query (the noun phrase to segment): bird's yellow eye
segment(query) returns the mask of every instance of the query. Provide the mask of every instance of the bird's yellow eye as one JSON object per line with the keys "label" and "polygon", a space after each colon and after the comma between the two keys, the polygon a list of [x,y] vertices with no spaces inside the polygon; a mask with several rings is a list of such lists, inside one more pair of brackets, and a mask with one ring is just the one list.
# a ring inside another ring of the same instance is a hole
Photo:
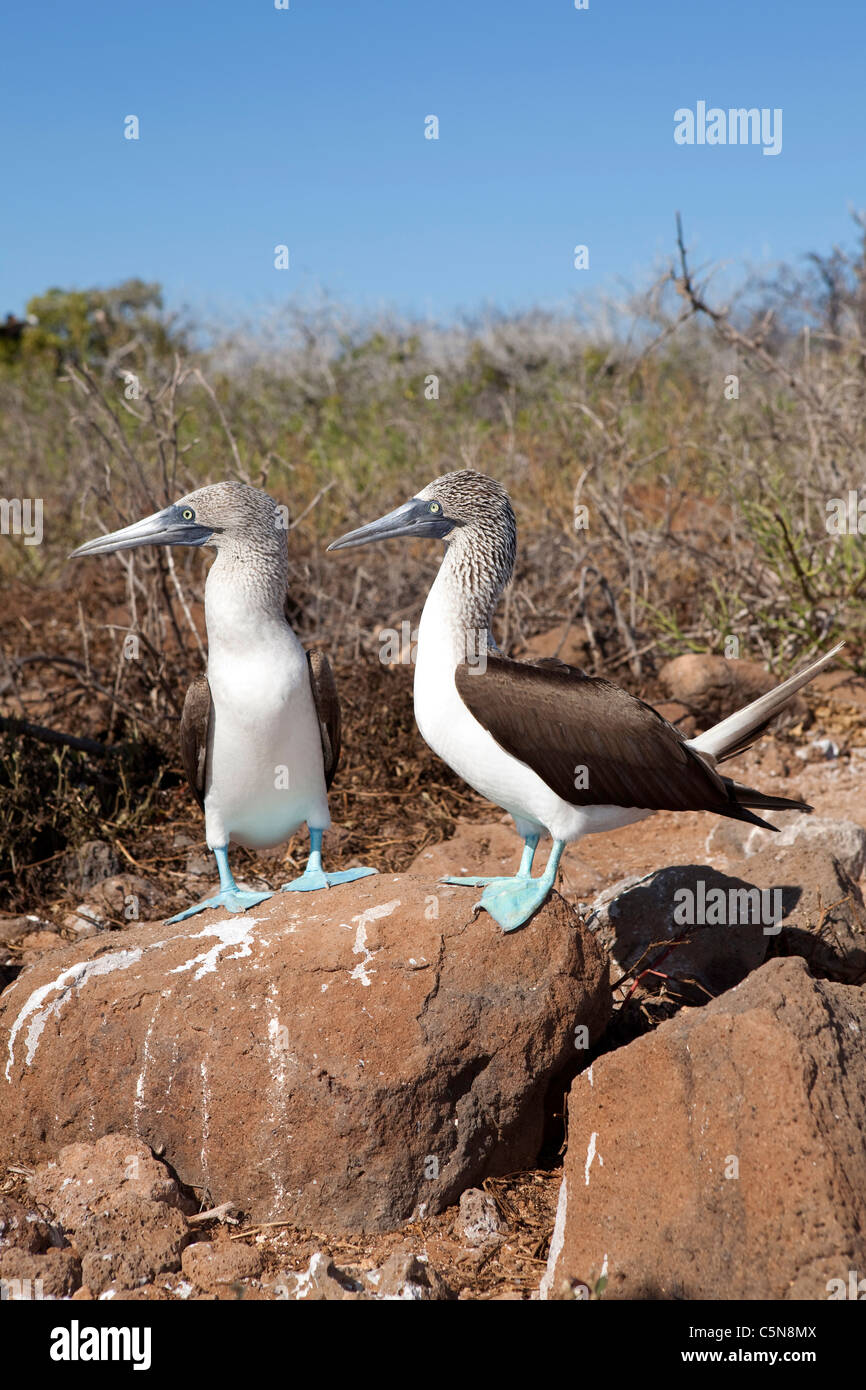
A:
{"label": "bird's yellow eye", "polygon": [[429,510],[434,513],[441,511],[440,510],[440,504],[434,501],[429,504]]}
{"label": "bird's yellow eye", "polygon": [[183,519],[187,521],[191,521],[194,517],[194,513],[193,509],[189,508],[183,508],[182,515]]}

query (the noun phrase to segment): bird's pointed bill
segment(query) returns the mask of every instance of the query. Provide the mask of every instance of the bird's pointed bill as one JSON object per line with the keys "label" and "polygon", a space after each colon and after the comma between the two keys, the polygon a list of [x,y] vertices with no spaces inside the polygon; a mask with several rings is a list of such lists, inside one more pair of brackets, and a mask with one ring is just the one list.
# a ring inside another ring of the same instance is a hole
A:
{"label": "bird's pointed bill", "polygon": [[327,547],[329,552],[400,537],[412,537],[444,539],[459,522],[444,515],[440,504],[420,498],[413,498],[384,516],[337,539]]}
{"label": "bird's pointed bill", "polygon": [[183,508],[172,505],[120,530],[93,539],[85,543],[72,552],[71,558],[105,554],[153,544],[201,546],[213,535],[213,528],[183,517]]}

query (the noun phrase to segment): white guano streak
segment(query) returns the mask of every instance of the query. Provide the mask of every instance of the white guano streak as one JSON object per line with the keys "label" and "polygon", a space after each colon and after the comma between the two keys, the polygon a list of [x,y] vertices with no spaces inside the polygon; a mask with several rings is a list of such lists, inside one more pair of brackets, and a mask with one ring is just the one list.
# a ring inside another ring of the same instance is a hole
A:
{"label": "white guano streak", "polygon": [[366,933],[367,926],[376,920],[389,916],[400,906],[401,900],[397,899],[388,903],[376,906],[366,910],[350,920],[357,925],[352,954],[364,956],[351,972],[350,979],[359,980],[363,986],[369,987],[372,983],[367,970],[368,963],[373,957],[373,952],[368,949]]}
{"label": "white guano streak", "polygon": [[228,918],[205,928],[190,939],[217,937],[217,944],[167,973],[183,973],[197,964],[200,968],[195,972],[194,979],[198,981],[205,973],[212,973],[216,970],[221,952],[230,946],[238,946],[238,949],[225,959],[234,959],[250,955],[253,939],[251,934],[253,926],[268,919],[245,918],[241,920]]}
{"label": "white guano streak", "polygon": [[586,1161],[585,1166],[585,1185],[589,1186],[590,1178],[590,1170],[593,1160],[597,1157],[599,1166],[604,1167],[602,1156],[597,1152],[596,1143],[598,1136],[597,1132],[592,1132],[589,1141]]}
{"label": "white guano streak", "polygon": [[[9,1035],[8,1058],[5,1070],[6,1081],[11,1081],[11,1069],[14,1063],[14,1046],[18,1031],[31,1019],[26,1035],[27,1048],[26,1065],[32,1062],[45,1026],[50,1017],[57,1014],[75,989],[79,991],[89,979],[127,968],[141,958],[142,950],[137,948],[109,953],[91,960],[77,963],[63,972],[53,981],[40,987],[31,994],[16,1018]],[[43,1008],[42,1003],[55,991],[59,991],[58,996]]]}
{"label": "white guano streak", "polygon": [[547,1300],[555,1275],[556,1265],[564,1244],[567,1212],[567,1180],[564,1176],[560,1187],[554,1229],[552,1234],[547,1266],[539,1287],[539,1300]]}

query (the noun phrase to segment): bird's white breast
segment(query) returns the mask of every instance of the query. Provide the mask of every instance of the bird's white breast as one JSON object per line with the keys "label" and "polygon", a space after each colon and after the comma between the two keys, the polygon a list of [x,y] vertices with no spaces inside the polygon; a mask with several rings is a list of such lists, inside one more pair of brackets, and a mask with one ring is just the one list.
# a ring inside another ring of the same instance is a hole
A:
{"label": "bird's white breast", "polygon": [[212,569],[205,598],[209,644],[208,677],[213,701],[205,805],[208,844],[232,842],[258,847],[278,845],[305,821],[318,828],[327,828],[329,821],[320,732],[304,649],[281,615],[251,614],[245,600],[224,583],[211,584]]}

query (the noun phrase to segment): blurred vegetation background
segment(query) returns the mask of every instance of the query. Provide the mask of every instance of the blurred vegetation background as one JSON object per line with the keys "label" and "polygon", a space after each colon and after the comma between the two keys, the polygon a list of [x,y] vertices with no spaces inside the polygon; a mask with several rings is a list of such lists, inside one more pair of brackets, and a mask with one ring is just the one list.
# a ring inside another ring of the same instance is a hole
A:
{"label": "blurred vegetation background", "polygon": [[346,716],[345,762],[332,799],[345,859],[378,851],[383,866],[402,868],[424,844],[448,834],[457,815],[479,812],[478,800],[427,752],[412,724],[410,667],[382,667],[380,631],[416,621],[439,558],[438,547],[397,546],[324,558],[326,541],[400,503],[438,474],[466,465],[497,475],[513,494],[521,549],[515,579],[500,610],[497,638],[513,655],[556,653],[652,699],[655,670],[669,655],[690,650],[720,652],[736,636],[741,656],[766,661],[780,673],[844,635],[849,664],[863,671],[866,550],[862,533],[827,530],[829,500],[859,492],[866,532],[866,225],[856,218],[854,244],[746,284],[726,305],[714,297],[711,275],[692,272],[681,237],[670,266],[646,292],[587,322],[539,312],[447,326],[356,319],[335,305],[285,310],[248,332],[204,328],[165,311],[159,286],[135,280],[105,290],[49,290],[29,300],[26,319],[0,323],[0,498],[42,498],[44,538],[37,546],[14,534],[0,536],[0,900],[15,906],[62,899],[64,852],[90,837],[113,839],[133,864],[169,865],[169,835],[185,824],[199,840],[204,832],[179,773],[175,728],[186,685],[205,665],[203,594],[207,551],[144,550],[101,561],[67,562],[81,540],[144,516],[203,483],[236,476],[288,503],[292,520],[289,614],[304,643],[325,645],[337,669]]}

